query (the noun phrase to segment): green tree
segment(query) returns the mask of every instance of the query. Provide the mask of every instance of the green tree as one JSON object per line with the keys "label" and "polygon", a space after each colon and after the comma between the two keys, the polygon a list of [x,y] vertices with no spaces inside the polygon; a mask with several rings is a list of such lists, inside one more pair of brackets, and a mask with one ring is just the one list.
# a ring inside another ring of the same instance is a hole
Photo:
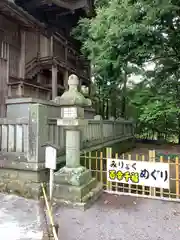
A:
{"label": "green tree", "polygon": [[[119,107],[121,116],[130,116],[130,112],[126,109],[131,109],[132,115],[138,120],[141,131],[148,130],[159,135],[163,134],[164,136],[176,133],[179,137],[180,142],[180,115],[179,111],[180,105],[180,92],[179,88],[180,68],[180,1],[168,0],[113,0],[109,1],[96,1],[96,16],[91,19],[81,19],[77,28],[73,30],[73,35],[82,42],[82,51],[92,63],[94,67],[93,73],[98,86],[99,91],[100,101],[105,98],[112,103],[110,104],[116,113]],[[128,89],[127,85],[128,77],[140,67],[149,61],[153,61],[156,66],[154,70],[145,74],[144,79],[144,83],[139,84],[132,89]],[[135,66],[131,71],[130,66]]]}

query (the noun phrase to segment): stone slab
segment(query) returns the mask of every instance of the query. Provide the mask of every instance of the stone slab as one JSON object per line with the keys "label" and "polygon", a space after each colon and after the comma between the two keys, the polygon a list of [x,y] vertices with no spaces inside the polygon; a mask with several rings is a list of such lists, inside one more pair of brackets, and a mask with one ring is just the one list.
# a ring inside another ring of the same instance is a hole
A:
{"label": "stone slab", "polygon": [[91,191],[83,197],[82,201],[73,202],[73,201],[61,199],[54,197],[54,200],[57,206],[61,205],[62,206],[70,208],[74,208],[79,209],[84,211],[91,207],[96,200],[100,197],[103,192],[102,184],[98,182],[95,188],[91,189]]}
{"label": "stone slab", "polygon": [[23,155],[23,153],[20,158],[20,154],[16,154],[16,152],[13,156],[13,153],[9,154],[10,153],[0,153],[0,167],[6,169],[12,169],[32,171],[37,171],[44,170],[45,168],[45,163],[27,162],[27,160]]}
{"label": "stone slab", "polygon": [[55,184],[54,189],[54,190],[53,194],[55,198],[62,199],[68,201],[68,200],[74,202],[81,202],[85,195],[86,196],[91,190],[91,189],[95,188],[97,184],[97,180],[94,178],[92,178],[88,183],[80,186],[76,186],[60,184]]}
{"label": "stone slab", "polygon": [[6,102],[7,106],[9,103],[9,105],[12,104],[18,104],[31,103],[47,105],[60,107],[59,106],[59,104],[57,104],[53,101],[48,101],[40,99],[32,98],[14,98],[12,99],[7,99]]}
{"label": "stone slab", "polygon": [[22,196],[27,198],[38,199],[42,194],[40,183],[42,182],[46,182],[48,181],[48,177],[47,170],[41,171],[29,171],[12,169],[8,169],[0,168],[0,192],[12,193],[16,195]]}
{"label": "stone slab", "polygon": [[59,184],[63,184],[76,186],[80,186],[89,182],[91,178],[91,171],[87,169],[86,168],[81,166],[81,167],[73,169],[65,167],[61,168],[58,172],[55,173],[54,178],[55,183]]}

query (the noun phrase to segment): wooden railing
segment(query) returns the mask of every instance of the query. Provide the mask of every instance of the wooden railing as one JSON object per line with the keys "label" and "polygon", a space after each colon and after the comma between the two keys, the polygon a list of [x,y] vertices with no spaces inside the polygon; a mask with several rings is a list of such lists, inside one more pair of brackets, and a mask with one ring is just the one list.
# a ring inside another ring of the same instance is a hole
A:
{"label": "wooden railing", "polygon": [[51,63],[51,66],[54,60],[58,66],[64,68],[73,73],[78,73],[79,77],[83,78],[87,80],[89,79],[89,67],[86,61],[84,65],[84,62],[77,56],[73,56],[68,53],[67,55],[67,59],[63,58],[61,54],[57,55],[54,54],[54,57],[50,56],[38,58],[38,57],[33,58],[32,60],[26,63],[26,78],[32,78],[33,75],[41,69],[43,65],[47,64],[50,65]]}
{"label": "wooden railing", "polygon": [[38,60],[38,59],[39,58],[35,57],[33,58],[28,62],[26,64],[26,70],[27,72],[31,69],[33,68],[34,64],[36,64]]}
{"label": "wooden railing", "polygon": [[52,56],[49,56],[45,57],[34,57],[33,59],[26,63],[26,77],[30,75],[31,75],[31,73],[34,69],[39,70],[40,70],[41,65],[49,63],[49,62],[52,63],[52,58],[53,60]]}
{"label": "wooden railing", "polygon": [[33,97],[41,99],[50,100],[51,89],[43,87],[37,84],[33,84],[28,82],[24,80],[9,82],[8,85],[8,98],[28,97]]}

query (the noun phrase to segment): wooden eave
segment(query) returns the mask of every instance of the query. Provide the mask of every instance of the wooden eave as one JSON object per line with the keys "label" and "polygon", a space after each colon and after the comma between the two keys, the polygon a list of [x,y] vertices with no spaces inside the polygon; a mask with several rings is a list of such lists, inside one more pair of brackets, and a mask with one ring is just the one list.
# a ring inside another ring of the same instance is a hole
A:
{"label": "wooden eave", "polygon": [[[86,0],[51,0],[53,4],[57,5],[57,6],[72,10],[72,11],[77,9],[84,8],[88,5],[88,1]],[[49,0],[45,0],[47,1]]]}
{"label": "wooden eave", "polygon": [[94,0],[43,0],[48,4],[50,3],[55,5],[61,8],[63,8],[71,11],[71,12],[75,11],[79,9],[83,9],[87,16],[92,17],[94,14]]}
{"label": "wooden eave", "polygon": [[60,8],[62,8],[73,11],[79,9],[87,9],[92,10],[94,0],[33,0],[29,1],[25,0],[20,0],[22,4],[24,1],[24,3],[28,9],[31,6],[33,6],[37,8],[42,7],[48,5],[50,7],[54,6],[55,5]]}
{"label": "wooden eave", "polygon": [[7,0],[0,0],[2,1],[0,5],[0,14],[4,15],[7,17],[13,19],[11,20],[16,20],[18,23],[24,27],[29,28],[38,29],[36,28],[45,29],[45,24],[40,22],[41,21],[36,20],[36,19],[14,3]]}
{"label": "wooden eave", "polygon": [[94,0],[13,0],[15,1],[17,5],[21,7],[39,21],[44,23],[48,28],[48,35],[52,35],[52,33],[61,31],[61,30],[65,32],[62,34],[68,36],[71,30],[77,23],[81,15],[81,17],[87,16],[87,12],[91,13],[90,12],[93,7]]}

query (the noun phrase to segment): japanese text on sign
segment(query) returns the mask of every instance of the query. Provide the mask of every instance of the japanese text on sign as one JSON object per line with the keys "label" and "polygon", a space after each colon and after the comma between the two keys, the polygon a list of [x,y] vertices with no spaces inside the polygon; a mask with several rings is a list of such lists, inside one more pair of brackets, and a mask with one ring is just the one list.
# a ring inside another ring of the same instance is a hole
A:
{"label": "japanese text on sign", "polygon": [[169,164],[167,163],[151,162],[133,161],[129,160],[113,159],[107,159],[107,180],[111,182],[118,182],[132,184],[147,186],[152,187],[156,187],[160,188],[169,189]]}

